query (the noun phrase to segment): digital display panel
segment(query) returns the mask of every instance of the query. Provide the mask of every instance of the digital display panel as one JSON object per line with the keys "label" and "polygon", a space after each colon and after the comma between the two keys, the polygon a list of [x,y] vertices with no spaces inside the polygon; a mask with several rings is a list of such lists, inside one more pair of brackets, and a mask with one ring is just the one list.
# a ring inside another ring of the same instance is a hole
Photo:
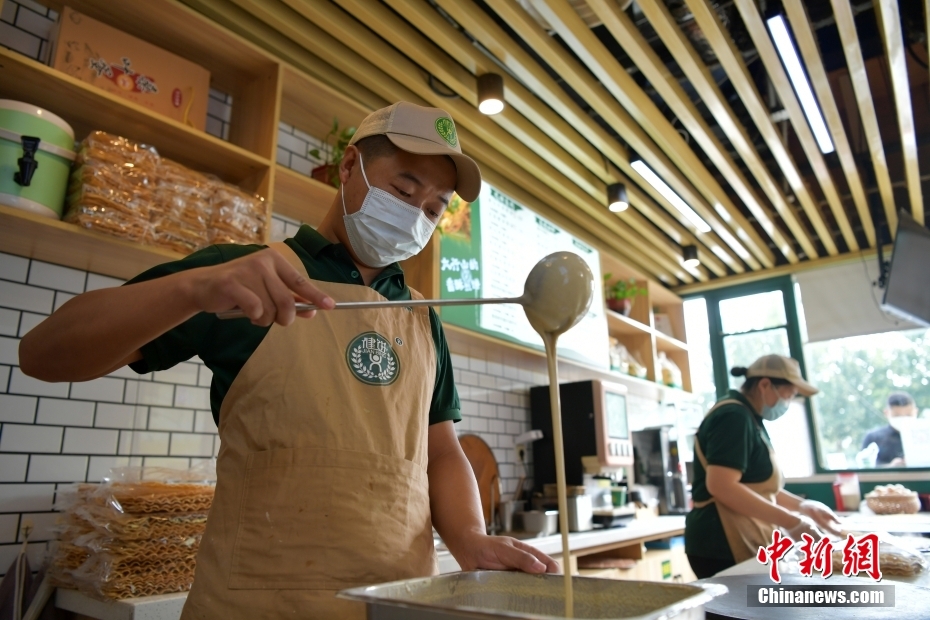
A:
{"label": "digital display panel", "polygon": [[629,434],[626,401],[625,395],[618,394],[610,392],[606,392],[605,398],[606,402],[608,436],[612,439],[629,439]]}

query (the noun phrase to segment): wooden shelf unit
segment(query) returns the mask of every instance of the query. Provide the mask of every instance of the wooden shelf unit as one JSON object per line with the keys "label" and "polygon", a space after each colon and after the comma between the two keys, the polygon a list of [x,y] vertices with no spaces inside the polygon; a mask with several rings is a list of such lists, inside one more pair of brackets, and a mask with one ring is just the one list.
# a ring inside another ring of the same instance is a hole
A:
{"label": "wooden shelf unit", "polygon": [[80,140],[93,130],[102,130],[153,146],[162,155],[199,171],[210,173],[252,191],[260,191],[270,167],[269,159],[154,112],[142,106],[107,92],[7,49],[0,48],[0,98],[24,101],[46,109],[62,117],[74,128],[76,138]]}
{"label": "wooden shelf unit", "polygon": [[[638,287],[646,291],[645,295],[634,298],[629,317],[605,308],[608,321],[608,334],[620,341],[635,358],[646,367],[648,381],[661,382],[659,359],[661,353],[678,366],[682,374],[682,387],[686,392],[691,392],[690,360],[685,331],[683,305],[682,300],[659,284],[614,258],[602,253],[602,272],[611,276],[605,279],[605,289],[617,281],[634,279]],[[656,329],[655,324],[656,311],[668,315],[674,336],[670,336]]]}

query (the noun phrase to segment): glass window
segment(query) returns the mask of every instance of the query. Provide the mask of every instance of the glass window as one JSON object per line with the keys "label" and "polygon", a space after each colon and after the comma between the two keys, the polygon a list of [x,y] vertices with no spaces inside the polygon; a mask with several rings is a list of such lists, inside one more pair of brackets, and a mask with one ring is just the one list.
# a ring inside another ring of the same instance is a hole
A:
{"label": "glass window", "polygon": [[[820,462],[826,469],[908,466],[925,466],[925,455],[930,454],[930,446],[925,429],[930,423],[930,329],[919,329],[851,337],[805,344],[805,354],[811,382],[822,390],[813,400]],[[897,394],[890,406],[888,401],[891,394]]]}
{"label": "glass window", "polygon": [[685,326],[688,339],[692,388],[692,392],[700,399],[700,405],[703,411],[707,411],[717,399],[717,392],[715,383],[706,300],[702,297],[689,299],[684,301],[684,310]]}
{"label": "glass window", "polygon": [[762,330],[787,324],[783,293],[780,289],[767,292],[725,299],[719,302],[719,309],[722,332],[728,334],[741,333],[756,330]]}
{"label": "glass window", "polygon": [[[773,329],[724,336],[723,340],[727,366],[728,369],[737,366],[747,367],[763,355],[774,354],[790,356],[790,349],[786,327]],[[737,389],[743,382],[743,378],[729,376],[729,384],[731,389]]]}

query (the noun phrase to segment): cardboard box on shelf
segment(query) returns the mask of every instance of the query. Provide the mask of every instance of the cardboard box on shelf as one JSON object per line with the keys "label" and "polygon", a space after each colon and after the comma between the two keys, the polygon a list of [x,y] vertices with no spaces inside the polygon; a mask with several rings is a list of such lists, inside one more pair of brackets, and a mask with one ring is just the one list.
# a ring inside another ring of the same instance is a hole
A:
{"label": "cardboard box on shelf", "polygon": [[198,65],[75,11],[68,7],[64,7],[54,36],[54,50],[52,67],[71,76],[200,130],[205,129],[210,80],[210,72]]}

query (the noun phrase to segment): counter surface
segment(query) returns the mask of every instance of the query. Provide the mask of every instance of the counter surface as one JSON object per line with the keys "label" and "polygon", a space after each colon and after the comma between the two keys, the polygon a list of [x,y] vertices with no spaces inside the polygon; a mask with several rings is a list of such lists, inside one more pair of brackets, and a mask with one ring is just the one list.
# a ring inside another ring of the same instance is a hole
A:
{"label": "counter surface", "polygon": [[[91,618],[102,620],[178,620],[187,595],[183,593],[107,602],[97,600],[75,591],[59,589],[56,594],[56,605],[60,608]],[[663,516],[658,518],[635,520],[626,527],[571,534],[569,538],[571,552],[581,554],[594,553],[607,548],[681,535],[684,531],[685,520],[684,516]],[[561,538],[557,535],[523,540],[528,544],[550,555],[561,557]],[[460,570],[459,566],[448,551],[440,551],[438,555],[440,573],[448,573]]]}

